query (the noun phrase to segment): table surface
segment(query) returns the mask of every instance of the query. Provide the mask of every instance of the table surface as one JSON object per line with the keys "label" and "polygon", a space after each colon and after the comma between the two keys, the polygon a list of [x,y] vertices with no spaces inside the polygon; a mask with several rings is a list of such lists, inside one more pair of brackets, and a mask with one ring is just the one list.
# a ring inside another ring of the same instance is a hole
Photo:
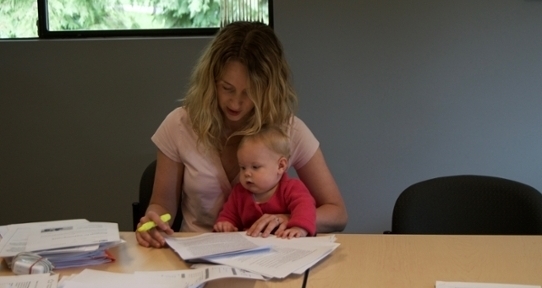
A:
{"label": "table surface", "polygon": [[[534,285],[542,285],[542,236],[462,236],[440,235],[337,234],[337,242],[341,244],[335,251],[310,269],[306,287],[401,287],[434,288],[436,280],[445,281],[527,284]],[[161,249],[145,248],[138,245],[133,232],[121,232],[121,238],[127,242],[110,250],[117,260],[113,263],[79,268],[62,269],[57,271],[60,275],[68,275],[79,272],[86,268],[114,272],[131,273],[135,271],[160,271],[182,269],[188,269],[188,265],[170,249]],[[303,275],[292,275],[284,279],[268,281],[241,279],[223,279],[209,282],[205,287],[291,287],[300,288],[303,284]],[[4,263],[0,270],[0,275],[13,275]],[[180,233],[176,236],[191,236],[195,233]]]}
{"label": "table surface", "polygon": [[542,236],[462,236],[440,235],[397,235],[337,234],[337,242],[342,244],[324,260],[312,267],[309,273],[306,287],[401,287],[434,288],[437,280],[445,281],[499,283],[542,285]]}
{"label": "table surface", "polygon": [[[189,269],[189,267],[172,249],[164,248],[161,249],[147,248],[138,245],[134,232],[120,232],[120,236],[127,242],[109,250],[115,258],[115,261],[111,263],[77,268],[71,268],[56,270],[61,276],[78,273],[86,268],[91,269],[113,272],[126,273],[132,273],[135,271],[162,271],[184,269]],[[283,279],[266,281],[245,279],[232,279],[234,278],[216,280],[208,282],[205,287],[256,287],[277,287],[298,288],[302,287],[304,275],[291,275]],[[3,260],[2,266],[0,269],[0,276],[13,275]],[[191,236],[196,235],[195,233],[177,233],[176,236]]]}

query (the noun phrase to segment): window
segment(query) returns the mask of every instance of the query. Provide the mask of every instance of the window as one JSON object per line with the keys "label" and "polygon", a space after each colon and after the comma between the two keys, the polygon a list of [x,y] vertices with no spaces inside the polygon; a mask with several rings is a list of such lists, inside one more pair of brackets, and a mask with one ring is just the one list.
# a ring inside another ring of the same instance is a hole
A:
{"label": "window", "polygon": [[43,38],[117,37],[136,36],[170,36],[211,35],[215,34],[219,27],[232,21],[241,20],[259,21],[272,25],[272,0],[91,0],[0,0],[0,39]]}

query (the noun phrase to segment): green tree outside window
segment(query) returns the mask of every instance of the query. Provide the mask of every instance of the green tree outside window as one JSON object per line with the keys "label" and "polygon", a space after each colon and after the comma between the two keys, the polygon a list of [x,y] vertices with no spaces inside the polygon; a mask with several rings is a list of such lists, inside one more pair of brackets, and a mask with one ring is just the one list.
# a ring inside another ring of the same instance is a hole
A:
{"label": "green tree outside window", "polygon": [[[91,0],[48,0],[47,4],[48,24],[49,31],[97,31],[120,30],[157,29],[210,28],[217,28],[224,23],[224,17],[246,20],[253,19],[269,23],[268,0]],[[0,0],[0,38],[29,38],[38,37],[37,27],[38,13],[37,0]]]}

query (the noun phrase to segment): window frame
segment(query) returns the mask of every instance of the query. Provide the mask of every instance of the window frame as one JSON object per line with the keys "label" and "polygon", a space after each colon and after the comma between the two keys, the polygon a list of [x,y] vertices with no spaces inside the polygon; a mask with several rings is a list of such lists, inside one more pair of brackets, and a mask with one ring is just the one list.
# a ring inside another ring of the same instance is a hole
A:
{"label": "window frame", "polygon": [[[60,39],[97,38],[112,38],[135,37],[178,37],[201,36],[210,36],[215,35],[220,28],[183,28],[161,29],[144,29],[122,30],[80,30],[58,31],[50,31],[48,28],[48,15],[47,11],[48,4],[48,0],[37,0],[37,8],[38,12],[37,29],[38,35],[37,39]],[[273,29],[273,0],[268,0],[268,11],[269,21],[268,25]],[[37,38],[9,38],[7,39],[0,39],[0,41],[5,40],[14,40],[35,39]]]}

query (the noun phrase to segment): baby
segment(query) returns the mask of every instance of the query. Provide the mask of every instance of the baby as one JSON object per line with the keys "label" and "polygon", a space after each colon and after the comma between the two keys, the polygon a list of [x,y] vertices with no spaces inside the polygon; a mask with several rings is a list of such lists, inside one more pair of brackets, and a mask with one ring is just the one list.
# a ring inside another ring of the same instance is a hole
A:
{"label": "baby", "polygon": [[214,230],[218,232],[230,232],[249,229],[261,216],[277,215],[275,223],[270,222],[266,225],[275,229],[282,224],[281,219],[288,219],[279,215],[291,215],[286,225],[286,229],[276,234],[277,237],[285,238],[302,237],[316,234],[316,209],[315,200],[301,180],[288,177],[287,173],[290,150],[290,142],[287,134],[277,126],[264,126],[259,132],[253,135],[244,136],[239,145],[237,154],[240,170],[240,183],[235,186],[223,207],[214,226]]}

